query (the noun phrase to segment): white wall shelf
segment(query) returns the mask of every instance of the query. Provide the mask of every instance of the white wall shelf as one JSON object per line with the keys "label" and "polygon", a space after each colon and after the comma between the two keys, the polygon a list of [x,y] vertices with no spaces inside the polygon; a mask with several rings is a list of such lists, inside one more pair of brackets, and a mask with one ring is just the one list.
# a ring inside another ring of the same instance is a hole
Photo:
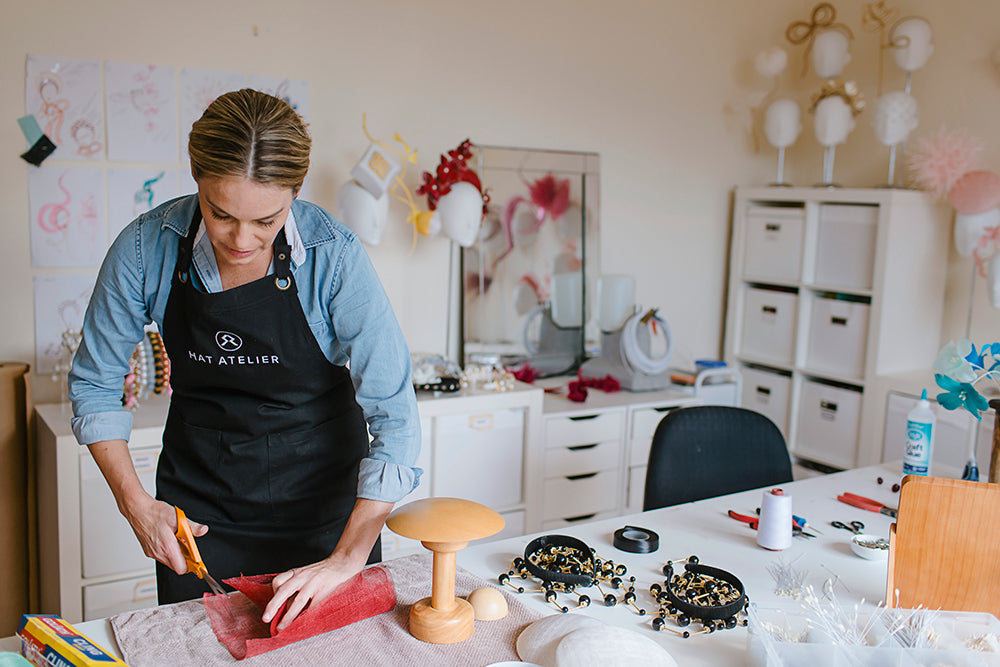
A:
{"label": "white wall shelf", "polygon": [[890,189],[739,187],[734,199],[724,356],[729,363],[751,372],[754,382],[744,384],[743,405],[767,414],[779,425],[794,456],[839,468],[869,465],[881,460],[885,402],[884,389],[875,380],[881,376],[930,368],[939,348],[950,225],[944,208],[922,192]]}

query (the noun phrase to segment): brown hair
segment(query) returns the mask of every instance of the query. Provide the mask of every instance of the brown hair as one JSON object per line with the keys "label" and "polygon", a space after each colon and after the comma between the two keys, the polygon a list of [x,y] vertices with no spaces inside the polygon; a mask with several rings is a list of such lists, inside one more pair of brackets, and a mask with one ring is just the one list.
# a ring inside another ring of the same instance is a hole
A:
{"label": "brown hair", "polygon": [[311,141],[304,122],[291,106],[279,98],[251,89],[244,89],[220,95],[193,125],[189,138],[188,150],[194,178],[236,176],[260,183],[291,188],[295,193],[300,189],[308,169]]}

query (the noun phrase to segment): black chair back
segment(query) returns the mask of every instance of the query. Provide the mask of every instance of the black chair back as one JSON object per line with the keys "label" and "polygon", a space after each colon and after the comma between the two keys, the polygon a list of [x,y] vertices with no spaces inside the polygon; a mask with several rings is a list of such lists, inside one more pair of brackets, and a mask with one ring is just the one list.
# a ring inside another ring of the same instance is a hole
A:
{"label": "black chair back", "polygon": [[748,409],[725,406],[697,406],[670,411],[659,423],[653,437],[646,476],[643,509],[648,510],[792,481],[791,462],[782,433],[766,416]]}

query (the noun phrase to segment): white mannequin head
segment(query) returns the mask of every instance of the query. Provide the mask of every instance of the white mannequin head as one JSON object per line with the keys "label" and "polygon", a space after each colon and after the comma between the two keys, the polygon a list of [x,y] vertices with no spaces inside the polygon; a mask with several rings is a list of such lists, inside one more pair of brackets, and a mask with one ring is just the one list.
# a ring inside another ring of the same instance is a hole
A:
{"label": "white mannequin head", "polygon": [[440,217],[443,233],[463,247],[471,247],[476,240],[483,215],[483,198],[476,186],[464,181],[460,181],[451,185],[450,191],[438,200],[436,211]]}
{"label": "white mannequin head", "polygon": [[905,141],[908,135],[918,126],[919,117],[916,99],[902,91],[894,91],[885,94],[876,100],[873,111],[872,122],[878,141],[886,146],[893,146]]}
{"label": "white mannequin head", "polygon": [[924,19],[919,17],[912,17],[903,19],[894,25],[890,34],[890,39],[893,57],[898,67],[907,72],[915,71],[923,67],[933,52],[932,31],[930,24]]}
{"label": "white mannequin head", "polygon": [[764,132],[769,143],[776,148],[786,148],[795,143],[802,129],[801,116],[801,111],[798,104],[793,99],[783,98],[770,103],[765,113],[764,126]]}
{"label": "white mannequin head", "polygon": [[818,32],[814,38],[811,52],[813,67],[817,75],[822,78],[835,78],[840,76],[844,68],[851,59],[849,51],[849,37],[843,32],[836,29],[828,29]]}
{"label": "white mannequin head", "polygon": [[374,246],[380,243],[385,233],[388,211],[388,195],[384,194],[378,199],[355,181],[351,180],[346,183],[338,190],[337,197],[338,218],[356,232],[361,241],[368,245]]}
{"label": "white mannequin head", "polygon": [[819,143],[825,147],[834,146],[845,142],[848,136],[855,126],[855,121],[850,107],[840,95],[833,95],[823,99],[817,104],[814,114],[814,125],[815,135]]}

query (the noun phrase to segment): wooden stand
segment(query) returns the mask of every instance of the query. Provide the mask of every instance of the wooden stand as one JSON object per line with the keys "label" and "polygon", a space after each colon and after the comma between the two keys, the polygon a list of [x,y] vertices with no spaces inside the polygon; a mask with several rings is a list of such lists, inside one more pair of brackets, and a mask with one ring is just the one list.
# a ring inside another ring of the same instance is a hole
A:
{"label": "wooden stand", "polygon": [[992,449],[988,475],[988,480],[991,484],[1000,482],[1000,400],[996,399],[992,399],[988,402],[994,413],[994,422],[992,442]]}
{"label": "wooden stand", "polygon": [[487,537],[500,531],[504,525],[503,517],[490,508],[475,502],[456,498],[429,498],[410,503],[394,510],[386,521],[387,528],[403,536],[420,540],[424,547],[433,552],[432,595],[414,604],[410,612],[410,633],[416,638],[429,643],[446,644],[463,641],[472,635],[474,628],[474,610],[466,600],[455,597],[456,553],[467,546],[469,540]]}

